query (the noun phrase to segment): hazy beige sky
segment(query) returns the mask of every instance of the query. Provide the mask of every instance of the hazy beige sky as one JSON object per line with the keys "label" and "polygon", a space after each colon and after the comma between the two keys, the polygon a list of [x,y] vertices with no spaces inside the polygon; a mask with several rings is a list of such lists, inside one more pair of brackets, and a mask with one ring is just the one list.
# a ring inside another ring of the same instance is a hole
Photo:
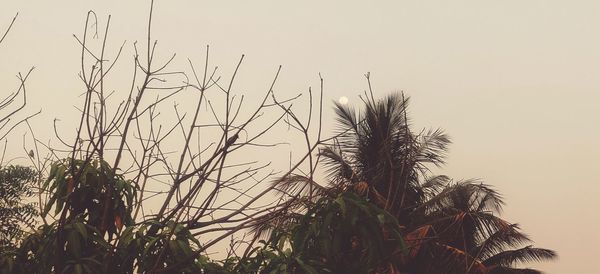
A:
{"label": "hazy beige sky", "polygon": [[[205,44],[211,44],[211,59],[226,73],[231,71],[242,52],[247,57],[239,83],[243,90],[264,89],[278,66],[284,65],[277,92],[295,94],[317,84],[319,71],[325,76],[327,102],[346,95],[353,104],[366,85],[362,74],[370,70],[376,94],[381,97],[393,90],[403,90],[412,97],[411,113],[416,127],[443,127],[454,140],[444,173],[455,178],[480,178],[493,185],[506,196],[505,218],[520,224],[539,246],[558,250],[560,260],[535,266],[551,273],[600,273],[600,268],[595,261],[600,243],[599,182],[595,173],[600,165],[600,45],[600,1],[507,0],[500,1],[209,1],[157,0],[155,6],[154,34],[164,58],[173,53],[179,54],[175,66],[184,65],[187,57],[201,63]],[[3,89],[17,85],[14,75],[33,66],[37,67],[29,84],[29,110],[43,109],[43,114],[32,123],[42,137],[51,138],[51,121],[60,117],[65,128],[72,128],[77,112],[74,107],[82,90],[76,74],[79,70],[78,47],[71,34],[82,32],[87,10],[94,9],[101,20],[112,14],[111,43],[115,46],[126,40],[131,41],[144,39],[148,0],[90,1],[72,0],[50,1],[2,0],[0,11],[0,29],[4,29],[17,11],[21,14],[6,42],[0,46],[0,82]],[[125,55],[131,57],[131,43]]]}

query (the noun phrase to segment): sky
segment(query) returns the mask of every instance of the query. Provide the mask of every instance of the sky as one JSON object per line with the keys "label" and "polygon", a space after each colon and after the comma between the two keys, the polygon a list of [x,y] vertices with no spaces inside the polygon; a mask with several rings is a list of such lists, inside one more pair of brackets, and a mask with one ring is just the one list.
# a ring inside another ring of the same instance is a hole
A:
{"label": "sky", "polygon": [[[393,91],[403,91],[412,98],[410,112],[414,128],[443,128],[453,139],[447,166],[437,171],[457,179],[478,178],[496,187],[504,196],[506,204],[503,217],[520,224],[538,246],[557,250],[559,261],[531,265],[552,273],[597,273],[600,268],[595,262],[600,244],[599,182],[595,173],[600,163],[600,42],[596,27],[600,26],[600,2],[539,0],[473,1],[222,1],[156,0],[153,37],[158,40],[162,59],[178,53],[174,66],[185,66],[188,59],[201,64],[206,45],[211,45],[210,59],[227,74],[232,72],[241,54],[246,54],[238,85],[249,91],[265,89],[279,66],[283,65],[277,92],[290,96],[317,86],[320,72],[325,80],[325,120],[332,120],[331,103],[344,95],[352,105],[359,103],[358,97],[367,87],[363,74],[370,72],[375,96],[382,97]],[[36,67],[28,84],[28,110],[43,112],[31,122],[41,137],[52,138],[52,121],[57,117],[67,129],[78,117],[76,106],[83,88],[76,75],[79,69],[78,45],[72,35],[82,33],[87,10],[94,10],[102,23],[111,14],[110,42],[114,49],[127,39],[125,55],[131,56],[131,42],[145,38],[148,0],[115,1],[65,0],[57,1],[3,0],[0,12],[0,29],[4,29],[17,11],[19,16],[12,31],[0,48],[0,81],[2,88],[18,86],[14,74]],[[115,86],[125,85],[127,77],[116,75]],[[9,148],[9,152],[23,153],[19,145]],[[327,131],[334,121],[325,121]]]}

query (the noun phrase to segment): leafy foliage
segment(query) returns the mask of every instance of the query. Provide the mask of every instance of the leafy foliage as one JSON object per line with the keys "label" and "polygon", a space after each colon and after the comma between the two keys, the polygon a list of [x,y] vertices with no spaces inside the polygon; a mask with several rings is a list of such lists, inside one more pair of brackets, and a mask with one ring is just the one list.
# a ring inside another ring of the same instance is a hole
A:
{"label": "leafy foliage", "polygon": [[[61,232],[64,236],[64,248],[57,247],[59,222],[41,226],[26,237],[14,248],[2,253],[0,259],[1,273],[51,273],[56,259],[56,249],[64,252],[62,259],[65,263],[62,273],[134,273],[135,271],[148,272],[161,268],[170,268],[172,273],[199,273],[205,266],[215,268],[216,264],[197,254],[196,250],[200,247],[200,243],[183,224],[171,221],[165,225],[152,219],[136,225],[131,218],[132,209],[135,204],[136,186],[117,174],[110,185],[108,179],[113,170],[104,161],[96,160],[90,163],[69,159],[53,164],[48,178],[43,186],[50,192],[50,197],[43,213],[57,215],[64,211],[69,213]],[[104,214],[101,206],[108,199],[112,205],[108,214]],[[68,168],[73,163],[80,172],[70,173]],[[110,222],[101,222],[106,215]],[[112,193],[108,188],[113,185]]]}
{"label": "leafy foliage", "polygon": [[[64,231],[67,240],[65,246],[65,250],[67,255],[64,273],[102,273],[102,261],[110,248],[109,244],[105,241],[98,230],[91,226],[87,225],[80,220],[74,220],[64,226]],[[51,225],[43,225],[37,230],[22,241],[19,247],[14,253],[13,262],[9,264],[12,267],[6,268],[7,273],[51,273],[53,266],[57,240],[57,227],[55,223]]]}
{"label": "leafy foliage", "polygon": [[398,224],[396,219],[388,213],[373,205],[351,192],[347,192],[340,195],[333,200],[325,198],[317,202],[305,215],[298,226],[294,227],[292,231],[291,247],[294,253],[300,254],[305,258],[301,261],[322,271],[334,273],[372,273],[381,268],[386,267],[388,254],[402,251],[404,247],[403,239],[400,233]]}
{"label": "leafy foliage", "polygon": [[[419,227],[427,227],[431,232],[428,236],[435,236],[436,241],[421,242],[422,251],[414,255],[410,264],[409,268],[420,273],[434,273],[442,268],[447,269],[448,273],[495,273],[501,269],[506,273],[522,273],[523,269],[516,269],[517,263],[524,263],[536,261],[549,260],[556,258],[556,253],[551,250],[528,246],[524,248],[520,247],[532,241],[520,231],[519,226],[508,222],[498,216],[503,204],[501,197],[492,187],[479,182],[470,180],[448,185],[417,208],[412,214],[414,221],[413,225]],[[530,269],[526,271],[537,271]]]}
{"label": "leafy foliage", "polygon": [[181,224],[177,224],[171,221],[165,226],[156,221],[152,220],[142,224],[137,227],[128,227],[122,234],[119,242],[117,246],[116,259],[118,263],[114,265],[114,271],[121,269],[137,269],[141,272],[149,272],[158,266],[172,269],[173,272],[186,273],[199,273],[202,269],[202,263],[205,261],[200,260],[199,256],[194,255],[195,250],[200,246],[200,242]]}
{"label": "leafy foliage", "polygon": [[363,198],[351,192],[345,192],[332,199],[328,197],[321,198],[301,217],[298,223],[285,230],[277,230],[271,234],[269,241],[261,241],[264,246],[255,248],[250,253],[253,257],[240,261],[233,273],[374,273],[392,269],[396,263],[390,254],[401,254],[406,248],[396,219],[387,212],[368,202]]}
{"label": "leafy foliage", "polygon": [[[319,155],[325,158],[330,180],[329,186],[323,186],[305,175],[291,174],[276,182],[277,189],[294,198],[286,202],[286,211],[278,211],[256,220],[256,231],[268,232],[268,238],[249,245],[243,256],[233,255],[221,261],[212,261],[205,253],[201,240],[194,236],[185,222],[170,220],[163,222],[151,215],[136,224],[131,215],[137,203],[138,186],[100,159],[86,161],[67,159],[54,163],[43,187],[50,197],[42,212],[43,216],[62,216],[52,223],[40,226],[11,249],[4,249],[0,257],[1,273],[51,273],[58,258],[64,261],[62,273],[157,273],[432,273],[541,273],[537,270],[517,268],[520,263],[554,259],[555,251],[529,246],[531,240],[515,225],[499,217],[503,204],[502,196],[492,187],[476,180],[468,180],[455,183],[448,177],[430,175],[429,165],[442,165],[449,139],[441,130],[423,131],[416,135],[411,132],[407,118],[407,98],[397,94],[380,101],[366,101],[366,109],[359,116],[349,107],[337,105],[340,138],[335,143],[322,149]],[[12,169],[11,178],[27,178],[27,172],[16,173]],[[17,189],[20,185],[14,183],[8,184]],[[5,197],[19,198],[19,194]],[[64,255],[57,257],[57,250]]]}
{"label": "leafy foliage", "polygon": [[5,247],[14,245],[24,234],[23,229],[30,228],[35,225],[35,217],[39,214],[35,203],[26,201],[34,196],[34,184],[36,177],[36,172],[31,168],[20,166],[9,166],[0,168],[0,247]]}
{"label": "leafy foliage", "polygon": [[[46,216],[54,206],[54,215],[59,214],[65,205],[69,205],[68,210],[70,217],[85,216],[88,224],[97,228],[103,233],[107,231],[110,234],[114,234],[124,226],[134,224],[131,215],[136,196],[137,186],[131,181],[125,180],[122,175],[116,174],[105,161],[95,160],[88,162],[80,160],[67,159],[53,164],[43,188],[52,194],[42,214]],[[106,206],[108,210],[104,210]]]}
{"label": "leafy foliage", "polygon": [[394,215],[404,227],[403,232],[414,245],[409,256],[399,256],[404,263],[400,268],[411,273],[486,273],[492,268],[518,272],[523,270],[513,268],[516,262],[527,262],[553,259],[557,256],[552,250],[528,247],[512,250],[531,241],[514,225],[498,217],[503,203],[501,195],[491,187],[480,182],[469,180],[453,184],[449,178],[442,176],[430,176],[428,165],[443,165],[449,138],[439,130],[423,131],[415,136],[410,129],[407,114],[408,98],[398,94],[393,94],[379,101],[366,101],[364,110],[360,116],[352,115],[353,110],[340,104],[336,107],[341,128],[347,127],[352,129],[344,132],[337,146],[326,148],[322,154],[328,161],[333,182],[339,185],[350,185],[352,190],[371,198],[374,203]]}
{"label": "leafy foliage", "polygon": [[[396,218],[399,225],[398,229],[409,247],[406,254],[393,254],[396,270],[412,273],[487,273],[492,270],[499,273],[521,273],[526,270],[513,268],[519,263],[554,259],[557,254],[552,250],[529,247],[519,248],[524,244],[531,243],[530,239],[519,230],[518,225],[509,223],[499,217],[503,202],[500,194],[490,186],[474,180],[470,180],[454,183],[447,176],[432,176],[428,170],[431,165],[438,166],[443,164],[449,139],[441,130],[423,130],[418,135],[411,132],[407,113],[408,99],[401,94],[393,94],[377,102],[372,98],[366,98],[364,109],[357,114],[357,110],[345,105],[335,105],[340,136],[334,144],[321,150],[320,155],[325,158],[331,184],[325,189],[317,188],[311,195],[332,199],[331,193],[355,193]],[[281,189],[305,197],[302,186],[313,183],[296,176],[283,181]],[[295,224],[284,219],[298,219],[292,214],[280,215],[275,224]],[[315,204],[305,203],[305,209],[310,213]],[[332,239],[321,239],[325,242]]]}
{"label": "leafy foliage", "polygon": [[336,144],[325,148],[321,151],[321,155],[325,158],[331,180],[335,187],[342,188],[361,183],[366,186],[361,188],[367,197],[398,218],[401,223],[407,222],[407,214],[411,207],[423,200],[424,196],[420,183],[428,170],[427,164],[440,165],[444,163],[445,151],[450,141],[448,137],[440,130],[432,130],[418,134],[412,133],[407,116],[407,110],[409,99],[402,94],[394,93],[379,101],[369,98],[365,101],[365,108],[358,116],[355,110],[349,106],[337,104],[336,109],[340,135]]}

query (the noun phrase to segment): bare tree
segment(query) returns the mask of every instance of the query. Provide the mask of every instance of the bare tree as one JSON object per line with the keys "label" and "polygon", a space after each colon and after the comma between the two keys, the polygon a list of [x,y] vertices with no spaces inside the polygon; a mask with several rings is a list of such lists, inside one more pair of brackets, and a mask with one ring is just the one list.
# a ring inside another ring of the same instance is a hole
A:
{"label": "bare tree", "polygon": [[[24,74],[19,72],[17,75],[19,82],[18,88],[14,91],[3,94],[0,98],[0,142],[4,141],[4,146],[2,154],[0,158],[0,166],[3,162],[7,143],[6,136],[16,127],[25,122],[32,117],[40,113],[40,112],[21,118],[16,117],[18,113],[22,111],[27,103],[26,85],[25,84],[27,80],[34,68],[33,67]],[[0,48],[7,37],[13,26],[18,16],[18,12],[10,22],[10,23],[4,32],[0,32]]]}
{"label": "bare tree", "polygon": [[[107,44],[111,23],[110,15],[103,30],[98,32],[98,16],[92,11],[88,12],[83,34],[74,36],[80,47],[80,79],[84,86],[83,103],[79,110],[81,115],[72,140],[62,136],[64,132],[55,122],[54,127],[57,139],[62,143],[62,148],[51,147],[36,139],[34,144],[41,144],[48,150],[46,160],[38,162],[41,170],[48,170],[45,166],[49,161],[66,163],[64,203],[56,203],[57,240],[54,267],[58,274],[65,268],[65,225],[73,219],[78,207],[74,192],[83,186],[88,165],[99,162],[101,178],[101,197],[93,201],[99,209],[98,230],[116,250],[122,231],[121,216],[115,213],[116,193],[120,188],[119,178],[126,178],[136,190],[131,208],[132,226],[153,222],[149,235],[170,224],[182,226],[203,244],[179,264],[193,260],[216,244],[261,222],[269,222],[269,216],[289,209],[298,197],[281,198],[278,181],[300,174],[312,180],[319,160],[316,152],[319,146],[328,140],[321,136],[323,81],[321,77],[318,97],[309,88],[307,97],[300,94],[284,98],[276,96],[276,85],[281,69],[280,65],[265,90],[251,96],[259,99],[257,104],[248,103],[235,86],[237,76],[244,59],[242,55],[233,72],[226,80],[220,76],[218,68],[211,65],[207,45],[201,70],[189,60],[189,72],[169,69],[175,54],[160,62],[157,52],[158,42],[152,38],[152,8],[151,4],[145,42],[133,43],[132,74],[125,96],[119,99],[119,92],[107,89],[113,71],[123,53],[126,43],[113,50]],[[248,155],[281,149],[292,134],[305,141],[305,150],[297,157],[290,157],[289,167],[279,172],[263,157],[253,157],[257,160],[244,160]],[[149,273],[168,272],[178,265],[166,267],[162,264],[167,248],[165,244]],[[52,205],[59,197],[49,191],[40,192],[40,204]],[[190,113],[176,104],[167,104],[179,99],[189,102],[191,97],[196,101]],[[307,109],[307,117],[295,114],[296,102]],[[243,240],[231,243],[231,253],[242,244]],[[173,119],[161,114],[166,112],[174,113]],[[286,134],[278,134],[278,130],[286,129]],[[167,240],[176,232],[172,229]],[[45,219],[55,217],[44,214]],[[314,191],[311,184],[308,191]]]}

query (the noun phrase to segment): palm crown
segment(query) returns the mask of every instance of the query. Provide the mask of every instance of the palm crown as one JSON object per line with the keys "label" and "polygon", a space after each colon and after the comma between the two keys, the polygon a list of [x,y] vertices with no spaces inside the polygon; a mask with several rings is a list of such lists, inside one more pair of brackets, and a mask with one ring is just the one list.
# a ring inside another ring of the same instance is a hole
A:
{"label": "palm crown", "polygon": [[336,141],[319,152],[324,159],[329,182],[325,188],[304,176],[294,175],[278,182],[280,188],[285,192],[299,191],[291,196],[295,197],[310,188],[310,193],[292,203],[289,213],[274,217],[270,225],[288,226],[297,224],[303,213],[313,205],[314,198],[333,197],[339,193],[354,192],[364,197],[368,201],[395,217],[405,239],[407,252],[394,252],[395,259],[387,269],[394,273],[542,273],[536,270],[515,268],[520,263],[553,259],[557,254],[551,250],[524,246],[532,241],[521,232],[518,225],[507,222],[499,217],[503,203],[501,195],[490,186],[476,180],[468,180],[454,183],[447,176],[432,176],[429,167],[443,165],[450,138],[441,130],[424,130],[416,134],[411,131],[407,113],[409,99],[400,93],[394,93],[377,102],[372,96],[364,98],[364,109],[358,112],[350,106],[336,104],[338,129]]}

